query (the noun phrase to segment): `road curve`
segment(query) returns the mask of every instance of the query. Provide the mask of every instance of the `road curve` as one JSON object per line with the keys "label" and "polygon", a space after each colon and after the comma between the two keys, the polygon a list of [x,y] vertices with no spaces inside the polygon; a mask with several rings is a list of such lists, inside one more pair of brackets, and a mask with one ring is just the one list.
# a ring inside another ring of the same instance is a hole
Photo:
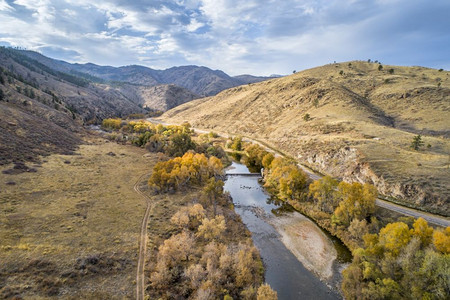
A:
{"label": "road curve", "polygon": [[[414,209],[392,203],[381,199],[376,199],[376,205],[378,206],[398,213],[416,218],[422,217],[424,219],[429,223],[439,226],[444,227],[450,226],[450,219],[446,217],[441,216],[428,213]],[[272,148],[265,144],[257,140],[248,137],[244,137],[243,140],[252,142],[257,144],[261,146],[266,150],[273,153],[277,156],[277,155],[284,156],[284,154],[277,150]],[[299,164],[299,167],[303,169],[308,176],[313,180],[318,180],[322,178],[322,176],[313,172],[312,170],[303,165]],[[169,125],[161,121],[150,118],[146,120],[156,123],[160,123],[164,125]],[[211,131],[195,128],[191,128],[196,131],[202,133],[207,133]],[[227,133],[215,132],[221,136],[227,137],[234,136]]]}
{"label": "road curve", "polygon": [[150,212],[153,206],[149,197],[147,196],[140,190],[139,185],[144,177],[150,175],[147,173],[142,175],[141,175],[134,185],[134,190],[145,199],[147,205],[146,209],[141,225],[141,229],[139,241],[139,250],[137,270],[136,283],[136,300],[144,300],[145,294],[144,295],[145,289],[144,271],[145,263],[145,256],[147,248],[147,226]]}

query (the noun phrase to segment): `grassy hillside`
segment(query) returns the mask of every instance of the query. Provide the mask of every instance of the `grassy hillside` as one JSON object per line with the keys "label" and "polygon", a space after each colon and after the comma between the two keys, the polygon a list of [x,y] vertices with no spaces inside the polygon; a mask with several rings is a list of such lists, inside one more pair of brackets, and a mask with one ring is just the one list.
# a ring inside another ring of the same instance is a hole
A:
{"label": "grassy hillside", "polygon": [[[419,67],[386,66],[375,63],[353,61],[324,66],[300,72],[286,77],[229,89],[213,97],[200,99],[172,109],[162,116],[163,121],[178,123],[189,121],[195,127],[249,136],[265,142],[287,153],[315,169],[349,181],[362,181],[374,183],[382,194],[395,198],[404,204],[450,216],[449,166],[450,144],[448,138],[450,134],[450,72]],[[409,148],[413,138],[417,133],[422,135],[424,145],[418,152]]]}

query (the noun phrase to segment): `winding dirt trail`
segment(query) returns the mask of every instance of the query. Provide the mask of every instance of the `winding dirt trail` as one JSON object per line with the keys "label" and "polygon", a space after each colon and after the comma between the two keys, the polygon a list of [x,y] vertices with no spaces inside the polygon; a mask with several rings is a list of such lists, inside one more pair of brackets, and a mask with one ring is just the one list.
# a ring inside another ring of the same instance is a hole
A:
{"label": "winding dirt trail", "polygon": [[150,213],[154,205],[151,201],[151,199],[140,190],[139,185],[142,181],[144,177],[149,175],[150,173],[145,174],[141,175],[134,185],[134,190],[140,195],[144,198],[147,204],[146,209],[141,225],[141,230],[139,242],[139,250],[137,271],[136,282],[136,300],[144,300],[145,282],[144,278],[145,256],[147,248],[147,226]]}

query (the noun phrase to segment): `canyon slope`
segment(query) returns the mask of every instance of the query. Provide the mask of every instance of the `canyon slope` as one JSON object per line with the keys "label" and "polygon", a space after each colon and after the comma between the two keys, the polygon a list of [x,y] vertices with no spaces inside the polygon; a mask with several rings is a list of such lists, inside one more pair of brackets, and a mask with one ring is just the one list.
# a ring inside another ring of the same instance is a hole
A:
{"label": "canyon slope", "polygon": [[[354,61],[342,63],[335,63],[299,72],[290,76],[228,89],[213,97],[199,99],[174,108],[161,116],[161,120],[172,123],[190,122],[193,127],[250,137],[278,149],[315,170],[348,181],[368,182],[376,186],[383,197],[404,205],[448,216],[450,215],[450,157],[450,72],[420,67],[389,66],[371,62]],[[417,151],[411,148],[412,138],[420,134],[424,143]]]}

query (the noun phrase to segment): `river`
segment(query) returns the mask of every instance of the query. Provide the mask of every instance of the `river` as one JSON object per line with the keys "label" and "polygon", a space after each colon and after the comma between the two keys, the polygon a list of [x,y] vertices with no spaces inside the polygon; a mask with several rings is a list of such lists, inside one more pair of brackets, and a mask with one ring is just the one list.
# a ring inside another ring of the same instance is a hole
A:
{"label": "river", "polygon": [[[337,261],[338,253],[335,248],[333,241],[309,219],[295,211],[288,205],[271,201],[269,195],[265,193],[257,177],[243,176],[228,176],[224,189],[230,193],[234,203],[236,212],[240,215],[247,228],[252,232],[252,238],[255,245],[259,250],[265,266],[265,280],[278,294],[279,300],[290,299],[341,299],[340,295],[332,287],[338,283],[340,276],[340,270],[345,266]],[[233,162],[232,166],[227,170],[227,174],[238,173],[250,173],[245,165]]]}

